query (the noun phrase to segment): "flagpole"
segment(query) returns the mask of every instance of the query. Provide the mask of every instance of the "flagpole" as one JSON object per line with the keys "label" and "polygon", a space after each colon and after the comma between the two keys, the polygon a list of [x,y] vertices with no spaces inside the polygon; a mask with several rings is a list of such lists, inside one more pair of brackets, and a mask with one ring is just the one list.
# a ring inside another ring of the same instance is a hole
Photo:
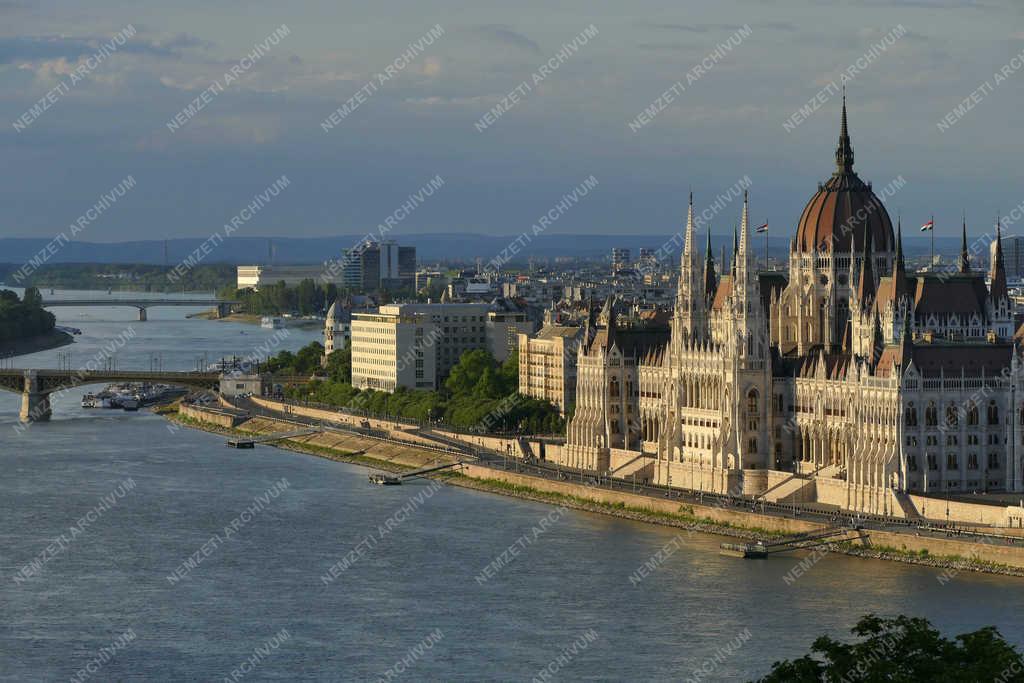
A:
{"label": "flagpole", "polygon": [[931,240],[931,259],[929,268],[930,270],[934,269],[935,265],[934,238],[934,218],[933,213],[930,218],[932,225],[930,230]]}

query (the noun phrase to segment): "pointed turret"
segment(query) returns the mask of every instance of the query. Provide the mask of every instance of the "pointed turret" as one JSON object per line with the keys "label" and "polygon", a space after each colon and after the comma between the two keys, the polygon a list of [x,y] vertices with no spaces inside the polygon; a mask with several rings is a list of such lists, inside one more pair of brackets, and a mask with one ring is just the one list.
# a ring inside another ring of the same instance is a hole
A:
{"label": "pointed turret", "polygon": [[895,305],[905,296],[907,296],[909,290],[906,275],[902,244],[901,217],[898,220],[896,250],[893,267],[892,282],[891,293],[892,291],[892,301]]}
{"label": "pointed turret", "polygon": [[961,274],[966,274],[970,272],[970,264],[967,244],[966,223],[966,218],[964,213],[962,225],[962,243],[958,263],[958,269]]}
{"label": "pointed turret", "polygon": [[[748,246],[749,240],[748,236],[749,230],[749,215],[748,194],[746,190],[744,192],[744,200],[742,212],[740,233],[739,238],[738,254],[744,261],[749,254]],[[747,264],[743,263],[744,267]]]}
{"label": "pointed turret", "polygon": [[873,261],[873,255],[871,243],[872,238],[871,231],[869,230],[865,232],[864,248],[862,258],[857,291],[858,300],[862,310],[865,310],[875,296],[875,285],[872,261]]}
{"label": "pointed turret", "polygon": [[869,360],[872,369],[876,366],[884,350],[885,346],[884,338],[882,333],[880,320],[877,309],[875,309],[872,324],[872,331],[871,356]]}
{"label": "pointed turret", "polygon": [[736,259],[738,252],[738,226],[734,225],[734,231],[733,248],[730,263],[730,274],[735,275],[735,269]]}
{"label": "pointed turret", "polygon": [[682,258],[685,262],[686,257],[690,255],[692,251],[696,249],[694,238],[693,203],[693,195],[691,191],[689,195],[688,205],[686,226],[684,230],[684,242]]}
{"label": "pointed turret", "polygon": [[715,271],[715,264],[713,258],[711,239],[711,229],[709,224],[706,239],[703,288],[705,300],[708,307],[713,299],[717,286],[717,279]]}
{"label": "pointed turret", "polygon": [[706,330],[706,303],[704,281],[706,274],[702,272],[696,240],[693,204],[693,197],[691,192],[689,200],[683,250],[680,261],[680,273],[677,288],[675,311],[675,328],[679,333],[679,341],[686,339],[698,339],[703,336]]}
{"label": "pointed turret", "polygon": [[844,84],[843,93],[841,123],[841,129],[838,143],[836,153],[837,174],[852,173],[852,169],[854,162],[854,153],[848,131],[846,97]]}
{"label": "pointed turret", "polygon": [[997,219],[996,231],[997,230],[995,247],[990,272],[990,296],[993,301],[999,301],[1002,299],[1008,299],[1008,290],[1001,243],[1001,230],[1000,223]]}

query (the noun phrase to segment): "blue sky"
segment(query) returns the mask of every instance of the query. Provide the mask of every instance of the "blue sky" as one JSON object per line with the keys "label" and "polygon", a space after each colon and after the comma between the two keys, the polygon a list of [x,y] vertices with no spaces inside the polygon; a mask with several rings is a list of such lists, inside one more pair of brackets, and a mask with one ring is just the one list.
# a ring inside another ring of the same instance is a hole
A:
{"label": "blue sky", "polygon": [[[879,188],[901,175],[907,184],[886,203],[914,226],[934,212],[939,236],[956,233],[962,209],[979,235],[1024,199],[1019,179],[1020,112],[1024,103],[1024,68],[995,83],[992,76],[1024,53],[1024,4],[1016,0],[809,1],[805,0],[686,2],[457,2],[446,0],[351,2],[149,2],[0,0],[0,237],[53,237],[130,173],[138,186],[76,239],[102,241],[210,235],[283,173],[292,184],[235,234],[305,236],[365,234],[433,176],[442,175],[446,185],[407,217],[396,232],[463,231],[512,235],[525,231],[565,193],[593,174],[600,186],[559,219],[552,232],[666,234],[678,229],[691,186],[699,207],[749,175],[753,218],[770,221],[774,235],[791,234],[806,200],[831,172],[839,118],[838,95],[790,131],[783,122],[898,26],[904,33],[849,81],[850,126],[860,174]],[[329,132],[319,123],[438,23],[445,33]],[[174,133],[165,124],[282,24],[290,33]],[[20,131],[12,124],[112,36],[131,24],[136,34]],[[483,132],[473,124],[591,24],[599,31]],[[752,32],[696,80],[687,84],[686,74],[745,24]],[[647,125],[633,132],[628,123],[680,79],[687,88]],[[986,82],[991,86],[956,123],[941,131],[938,122]],[[728,207],[715,217],[716,233],[730,232],[740,207]]]}

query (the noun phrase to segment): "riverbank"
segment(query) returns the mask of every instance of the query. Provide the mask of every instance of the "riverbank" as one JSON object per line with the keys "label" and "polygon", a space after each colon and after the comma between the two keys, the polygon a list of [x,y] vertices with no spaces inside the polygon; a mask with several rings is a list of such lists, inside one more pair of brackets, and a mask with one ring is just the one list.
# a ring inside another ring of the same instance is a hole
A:
{"label": "riverbank", "polygon": [[74,335],[55,329],[45,334],[0,343],[0,355],[7,356],[20,356],[60,347],[73,343]]}
{"label": "riverbank", "polygon": [[[241,323],[253,325],[260,325],[261,321],[264,316],[246,313],[233,313],[219,318],[216,310],[210,310],[188,315],[187,318]],[[322,327],[324,322],[317,320],[282,318],[285,328],[291,328],[310,329]]]}
{"label": "riverbank", "polygon": [[[550,480],[523,473],[466,464],[463,473],[443,472],[431,477],[456,486],[621,518],[679,528],[689,531],[750,540],[767,539],[824,528],[821,524],[795,519],[770,517],[743,509],[680,504],[676,501],[655,499],[631,493],[589,487],[584,484]],[[873,530],[830,545],[817,548],[803,562],[817,562],[824,553],[835,552],[857,557],[894,561],[943,569],[947,580],[960,571],[971,571],[1024,577],[1024,550],[1013,547],[1005,548],[956,540],[919,537],[895,532]],[[275,447],[343,462],[399,473],[419,468],[427,464],[455,460],[441,452],[378,441],[356,435],[324,433],[276,442]],[[253,418],[245,423],[250,429],[227,429],[175,414],[164,415],[185,426],[222,434],[254,435],[292,430],[295,425],[266,418]]]}

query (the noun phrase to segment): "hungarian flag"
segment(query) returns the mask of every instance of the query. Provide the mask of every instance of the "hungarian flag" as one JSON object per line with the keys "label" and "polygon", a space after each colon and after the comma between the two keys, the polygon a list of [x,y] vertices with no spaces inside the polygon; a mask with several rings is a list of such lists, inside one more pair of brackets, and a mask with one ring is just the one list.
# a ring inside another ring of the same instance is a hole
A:
{"label": "hungarian flag", "polygon": [[755,232],[760,233],[767,232],[768,230],[768,226],[769,224],[767,222],[762,225],[756,228]]}
{"label": "hungarian flag", "polygon": [[933,220],[929,220],[929,221],[925,223],[921,226],[920,231],[928,231],[932,230],[934,226],[934,222]]}

